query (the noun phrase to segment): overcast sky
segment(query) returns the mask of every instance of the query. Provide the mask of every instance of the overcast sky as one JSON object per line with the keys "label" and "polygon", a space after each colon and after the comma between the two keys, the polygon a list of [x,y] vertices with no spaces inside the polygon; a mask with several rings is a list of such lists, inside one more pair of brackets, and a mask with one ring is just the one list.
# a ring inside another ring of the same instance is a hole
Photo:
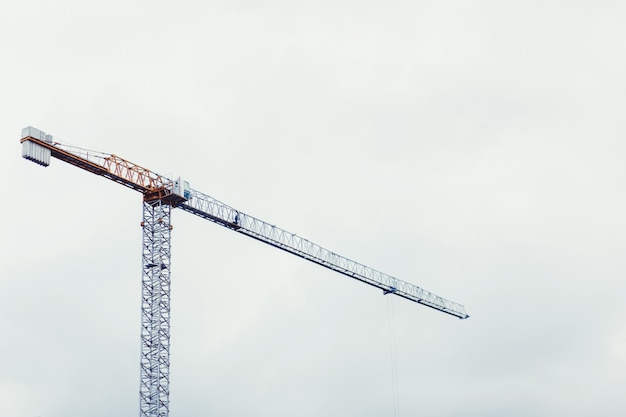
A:
{"label": "overcast sky", "polygon": [[394,386],[398,395],[399,415],[440,417],[623,416],[626,408],[625,191],[626,2],[620,1],[390,1],[108,1],[104,2],[5,0],[0,7],[0,173],[5,183],[0,251],[0,417],[138,416],[142,195],[57,160],[46,169],[20,158],[20,130],[30,124],[76,146],[117,154],[164,175],[184,176],[194,188],[353,259],[465,305],[472,318],[461,320],[381,292],[181,211],[173,212],[171,417],[394,416]]}

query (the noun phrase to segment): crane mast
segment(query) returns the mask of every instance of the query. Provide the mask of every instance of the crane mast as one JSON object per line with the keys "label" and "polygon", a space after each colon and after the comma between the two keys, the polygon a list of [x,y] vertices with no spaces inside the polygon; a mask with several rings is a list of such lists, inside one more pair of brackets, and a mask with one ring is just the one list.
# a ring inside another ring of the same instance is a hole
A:
{"label": "crane mast", "polygon": [[169,413],[170,300],[171,232],[171,213],[173,208],[178,208],[237,232],[379,289],[385,294],[392,294],[461,319],[469,318],[464,306],[441,297],[414,285],[339,255],[295,234],[247,214],[190,187],[188,182],[163,176],[115,155],[91,151],[62,144],[46,133],[29,126],[22,130],[22,157],[47,167],[53,157],[143,193],[142,240],[141,332],[140,387],[140,417],[167,417]]}
{"label": "crane mast", "polygon": [[160,200],[153,201],[144,201],[142,224],[143,232],[141,302],[141,341],[140,372],[140,417],[167,417],[169,409],[170,322],[170,274],[171,252],[171,206]]}

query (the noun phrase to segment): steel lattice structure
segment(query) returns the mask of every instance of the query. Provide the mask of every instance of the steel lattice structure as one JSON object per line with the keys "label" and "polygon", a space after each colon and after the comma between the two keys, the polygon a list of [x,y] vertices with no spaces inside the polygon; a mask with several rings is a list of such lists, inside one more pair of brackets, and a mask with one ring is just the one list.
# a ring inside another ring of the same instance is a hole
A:
{"label": "steel lattice structure", "polygon": [[167,417],[169,409],[170,321],[170,277],[171,255],[171,205],[164,204],[159,200],[143,203],[143,220],[141,224],[143,232],[142,267],[141,330],[140,388],[140,417]]}
{"label": "steel lattice structure", "polygon": [[251,237],[322,266],[383,290],[384,294],[391,293],[460,318],[468,318],[464,306],[445,299],[415,285],[408,283],[337,254],[293,233],[287,231],[237,210],[209,196],[195,190],[191,189],[191,198],[177,207]]}
{"label": "steel lattice structure", "polygon": [[212,197],[190,188],[187,182],[180,179],[170,179],[115,155],[75,148],[56,142],[52,136],[32,127],[28,127],[22,130],[22,156],[40,165],[49,166],[51,156],[140,192],[144,196],[142,225],[143,231],[141,312],[140,407],[140,417],[167,417],[169,413],[170,321],[171,223],[171,212],[173,208],[178,208],[334,271],[382,290],[384,294],[392,294],[462,319],[469,318],[464,306],[443,298],[412,284],[408,283],[337,254],[301,237],[238,210]]}

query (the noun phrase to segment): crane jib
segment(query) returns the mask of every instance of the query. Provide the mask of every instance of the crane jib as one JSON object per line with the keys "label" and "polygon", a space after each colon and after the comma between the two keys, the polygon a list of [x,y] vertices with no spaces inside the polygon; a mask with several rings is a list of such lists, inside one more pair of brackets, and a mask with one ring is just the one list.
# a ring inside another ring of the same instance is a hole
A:
{"label": "crane jib", "polygon": [[28,136],[22,138],[24,157],[42,165],[48,165],[51,156],[95,174],[102,176],[144,194],[144,200],[153,204],[164,203],[179,208],[270,245],[380,289],[386,294],[393,294],[463,319],[469,317],[462,305],[444,299],[418,287],[397,279],[331,252],[307,240],[241,212],[209,196],[194,190],[174,192],[173,181],[124,159],[113,155],[107,155],[98,163],[58,147],[52,140],[52,136],[33,128],[26,128]]}
{"label": "crane jib", "polygon": [[469,317],[462,305],[445,299],[410,283],[405,282],[356,262],[328,250],[306,239],[239,211],[209,196],[191,189],[191,198],[179,206],[179,208],[270,245],[344,275],[380,289],[386,294],[393,294],[409,300],[462,319]]}

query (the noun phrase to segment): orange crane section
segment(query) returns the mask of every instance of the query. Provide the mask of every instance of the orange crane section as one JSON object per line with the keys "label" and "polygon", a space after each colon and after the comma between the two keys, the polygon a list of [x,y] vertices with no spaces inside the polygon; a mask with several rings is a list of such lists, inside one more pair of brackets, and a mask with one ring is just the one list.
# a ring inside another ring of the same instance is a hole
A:
{"label": "orange crane section", "polygon": [[[142,193],[145,201],[161,200],[171,205],[176,206],[185,200],[172,193],[172,180],[116,155],[84,150],[80,148],[76,148],[53,141],[51,136],[32,128],[28,135],[20,140],[24,147],[29,146],[29,151],[23,151],[23,156],[28,159],[41,165],[49,166],[49,155],[94,174],[101,176]],[[41,138],[30,135],[44,136]],[[42,155],[37,157],[32,155]]]}

